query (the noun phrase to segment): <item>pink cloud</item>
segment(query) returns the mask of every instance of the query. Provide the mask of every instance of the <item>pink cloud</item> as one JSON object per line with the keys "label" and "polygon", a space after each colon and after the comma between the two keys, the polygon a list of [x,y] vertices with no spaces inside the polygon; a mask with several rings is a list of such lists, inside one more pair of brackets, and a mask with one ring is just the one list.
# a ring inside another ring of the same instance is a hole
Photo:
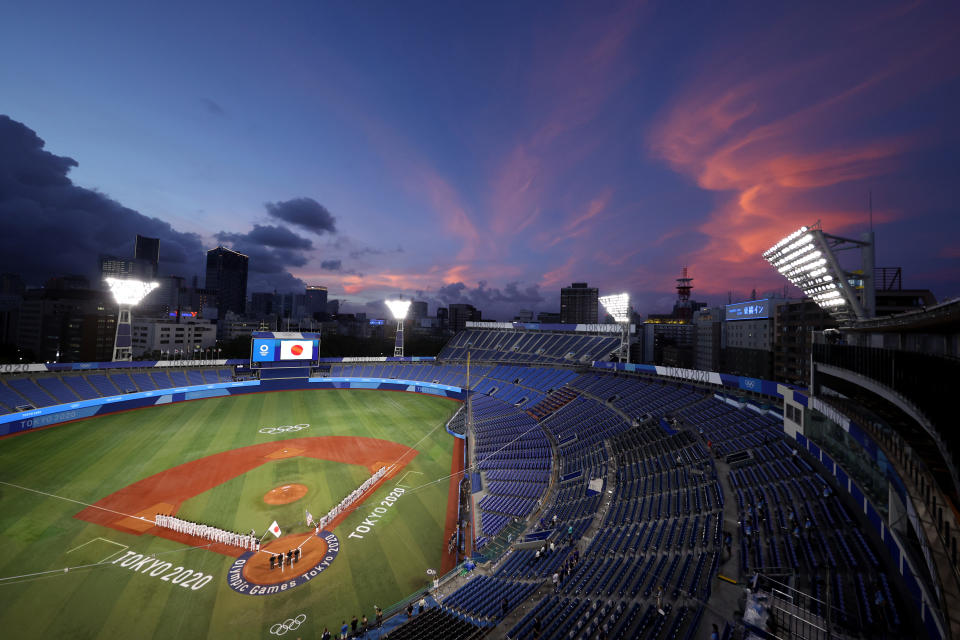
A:
{"label": "pink cloud", "polygon": [[[860,34],[860,41],[835,45],[817,57],[792,66],[776,59],[777,46],[770,51],[758,51],[752,64],[730,65],[719,52],[704,71],[660,116],[650,130],[650,150],[679,172],[691,177],[701,188],[721,194],[721,200],[705,220],[693,228],[704,236],[704,243],[688,260],[699,289],[716,293],[732,287],[780,287],[784,282],[759,258],[762,251],[799,226],[822,219],[824,228],[839,234],[866,227],[866,186],[851,187],[862,191],[864,206],[856,209],[839,203],[837,187],[882,177],[898,170],[906,154],[923,147],[926,133],[917,131],[857,140],[861,122],[902,104],[906,85],[916,92],[935,86],[960,70],[958,62],[931,68],[949,37],[917,28],[905,34],[899,48],[913,53],[902,55],[883,50],[875,32]],[[862,74],[856,63],[875,49],[878,61],[871,73]],[[875,211],[874,222],[883,223],[904,215],[904,211]],[[751,67],[770,63],[774,71]],[[808,92],[799,91],[793,87],[812,87]]]}

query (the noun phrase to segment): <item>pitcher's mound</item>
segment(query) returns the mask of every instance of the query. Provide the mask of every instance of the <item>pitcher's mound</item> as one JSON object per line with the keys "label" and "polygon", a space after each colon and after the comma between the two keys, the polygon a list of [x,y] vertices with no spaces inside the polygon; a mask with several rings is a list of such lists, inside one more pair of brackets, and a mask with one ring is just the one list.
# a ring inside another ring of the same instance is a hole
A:
{"label": "pitcher's mound", "polygon": [[266,504],[275,505],[279,505],[288,504],[300,499],[308,492],[308,488],[301,483],[283,485],[272,489],[264,495],[263,500]]}

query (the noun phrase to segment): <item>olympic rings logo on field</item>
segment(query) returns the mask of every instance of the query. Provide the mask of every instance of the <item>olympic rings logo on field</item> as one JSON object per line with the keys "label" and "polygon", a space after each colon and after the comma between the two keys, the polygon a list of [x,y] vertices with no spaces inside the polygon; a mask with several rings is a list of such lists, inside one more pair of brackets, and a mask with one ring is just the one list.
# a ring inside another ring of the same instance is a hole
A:
{"label": "olympic rings logo on field", "polygon": [[269,630],[271,635],[275,635],[282,636],[288,631],[296,630],[304,623],[307,617],[305,614],[300,614],[293,618],[289,618],[282,622],[272,625]]}
{"label": "olympic rings logo on field", "polygon": [[311,424],[305,423],[300,424],[272,427],[266,427],[259,429],[259,433],[264,434],[276,434],[294,432],[309,428]]}

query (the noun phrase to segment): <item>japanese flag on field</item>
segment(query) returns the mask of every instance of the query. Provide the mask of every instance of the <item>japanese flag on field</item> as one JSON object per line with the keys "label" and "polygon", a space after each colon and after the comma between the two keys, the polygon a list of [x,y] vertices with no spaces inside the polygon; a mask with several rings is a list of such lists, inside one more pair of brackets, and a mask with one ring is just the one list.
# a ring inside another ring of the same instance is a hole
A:
{"label": "japanese flag on field", "polygon": [[275,520],[271,525],[268,530],[275,535],[278,539],[281,535],[281,530],[277,522]]}
{"label": "japanese flag on field", "polygon": [[313,343],[311,340],[282,340],[281,345],[280,360],[311,360]]}

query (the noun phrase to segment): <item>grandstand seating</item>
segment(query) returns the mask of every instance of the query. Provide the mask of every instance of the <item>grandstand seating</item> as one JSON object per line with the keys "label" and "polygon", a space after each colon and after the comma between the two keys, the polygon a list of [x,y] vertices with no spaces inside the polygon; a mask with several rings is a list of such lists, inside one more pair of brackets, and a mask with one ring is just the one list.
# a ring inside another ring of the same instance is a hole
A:
{"label": "grandstand seating", "polygon": [[438,357],[439,361],[462,361],[467,359],[468,349],[472,359],[482,362],[495,362],[561,364],[583,363],[605,358],[608,354],[619,346],[620,336],[586,334],[569,332],[530,332],[507,330],[477,329],[466,329],[455,335],[444,347]]}
{"label": "grandstand seating", "polygon": [[12,389],[7,386],[6,384],[0,383],[0,404],[3,408],[5,413],[14,412],[19,406],[23,406],[27,404],[27,400],[18,394]]}
{"label": "grandstand seating", "polygon": [[82,399],[91,399],[101,397],[101,394],[97,392],[83,376],[77,375],[70,375],[62,378],[65,385],[67,386]]}
{"label": "grandstand seating", "polygon": [[100,395],[106,397],[119,395],[123,392],[104,374],[87,374],[86,378],[92,387],[97,390]]}
{"label": "grandstand seating", "polygon": [[[7,381],[8,385],[15,391],[25,398],[31,404],[36,407],[44,407],[58,404],[57,400],[51,395],[45,391],[31,378],[15,378]],[[26,404],[26,402],[22,402],[19,404]]]}
{"label": "grandstand seating", "polygon": [[140,391],[156,390],[157,386],[152,377],[148,373],[140,372],[138,373],[131,373],[130,377],[133,382]]}
{"label": "grandstand seating", "polygon": [[[497,399],[480,395],[473,402],[473,423],[475,435],[474,456],[480,470],[487,474],[493,473],[499,480],[493,482],[487,475],[486,494],[478,504],[481,514],[481,528],[486,537],[496,536],[514,517],[525,517],[533,511],[546,488],[551,464],[551,449],[544,432],[530,416]],[[519,472],[532,472],[537,475],[523,475]],[[510,480],[505,473],[515,473]]]}
{"label": "grandstand seating", "polygon": [[461,615],[443,611],[438,608],[431,608],[416,616],[409,622],[400,626],[382,637],[391,640],[477,640],[484,635],[484,631],[468,621]]}
{"label": "grandstand seating", "polygon": [[128,373],[115,371],[108,374],[108,376],[119,390],[124,393],[134,392],[138,390],[135,384]]}
{"label": "grandstand seating", "polygon": [[78,395],[72,391],[57,377],[40,377],[36,379],[37,384],[56,400],[56,404],[62,404],[74,402],[80,399]]}
{"label": "grandstand seating", "polygon": [[170,388],[175,386],[173,382],[166,371],[158,371],[150,372],[150,376],[155,386],[159,389]]}
{"label": "grandstand seating", "polygon": [[[587,339],[585,348],[599,348],[603,336],[468,330],[445,347],[449,360],[465,357],[464,335],[471,336],[473,355],[495,352],[484,365],[471,365],[473,458],[480,481],[474,483],[481,552],[484,540],[504,539],[534,513],[527,537],[558,545],[557,551],[536,561],[534,549],[507,551],[490,576],[476,576],[444,600],[442,610],[431,611],[391,632],[390,637],[471,637],[502,619],[501,598],[507,596],[509,610],[524,602],[556,572],[563,572],[557,591],[538,600],[508,632],[509,638],[531,638],[534,618],[541,619],[541,638],[596,637],[602,629],[608,638],[695,638],[722,558],[724,507],[740,521],[733,534],[739,565],[732,562],[723,569],[743,577],[773,569],[791,573],[794,587],[829,603],[833,621],[850,634],[882,635],[904,631],[906,609],[893,589],[878,541],[861,533],[856,515],[831,491],[826,477],[785,439],[779,416],[721,400],[692,386],[630,376],[515,364],[529,355],[541,364]],[[38,376],[0,380],[0,414],[29,402],[37,407],[124,392],[230,381],[231,369],[182,369]],[[321,373],[332,376],[399,379],[466,386],[466,367],[462,364],[376,362],[328,365]],[[467,427],[462,411],[448,425],[454,432]],[[653,605],[661,588],[664,616]],[[575,555],[570,542],[581,541]]]}

